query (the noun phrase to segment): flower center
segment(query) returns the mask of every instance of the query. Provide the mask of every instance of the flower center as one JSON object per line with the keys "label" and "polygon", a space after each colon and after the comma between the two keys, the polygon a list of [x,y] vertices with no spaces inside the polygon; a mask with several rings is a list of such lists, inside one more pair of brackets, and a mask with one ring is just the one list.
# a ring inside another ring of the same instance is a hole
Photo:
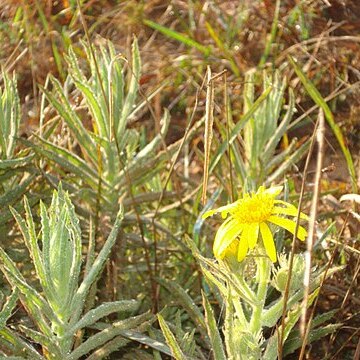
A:
{"label": "flower center", "polygon": [[271,216],[274,204],[274,198],[271,194],[263,193],[258,193],[250,195],[248,193],[244,198],[240,200],[235,208],[231,210],[230,215],[242,224],[247,223],[260,223],[265,221]]}

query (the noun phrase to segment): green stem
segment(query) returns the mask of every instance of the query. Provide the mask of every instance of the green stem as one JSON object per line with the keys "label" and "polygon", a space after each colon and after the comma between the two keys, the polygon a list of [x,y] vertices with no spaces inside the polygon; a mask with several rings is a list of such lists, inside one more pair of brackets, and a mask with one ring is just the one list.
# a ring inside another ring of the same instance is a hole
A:
{"label": "green stem", "polygon": [[248,323],[244,314],[244,313],[241,302],[237,293],[235,292],[237,291],[232,290],[231,293],[231,301],[226,305],[228,306],[234,305],[236,315],[240,322],[244,327],[246,327]]}
{"label": "green stem", "polygon": [[262,323],[261,318],[266,299],[268,280],[269,282],[270,272],[271,268],[269,259],[265,256],[260,256],[257,260],[257,279],[258,283],[257,296],[258,303],[253,307],[253,311],[250,323],[250,331],[254,334],[258,333],[261,329]]}

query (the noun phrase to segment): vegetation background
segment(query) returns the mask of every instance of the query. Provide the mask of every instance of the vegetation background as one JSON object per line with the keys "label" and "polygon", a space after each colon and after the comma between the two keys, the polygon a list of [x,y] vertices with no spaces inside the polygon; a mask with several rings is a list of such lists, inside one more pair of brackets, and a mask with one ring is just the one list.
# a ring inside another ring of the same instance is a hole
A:
{"label": "vegetation background", "polygon": [[[161,313],[186,350],[196,358],[211,357],[202,328],[200,315],[201,291],[207,293],[218,317],[222,314],[215,293],[204,283],[199,266],[184,240],[187,235],[193,239],[204,256],[210,257],[214,228],[203,224],[201,220],[204,167],[210,169],[206,205],[223,204],[237,197],[244,185],[237,155],[243,146],[239,135],[233,148],[224,148],[223,157],[212,167],[221,146],[247,109],[244,93],[251,82],[255,99],[263,94],[263,73],[272,76],[277,70],[294,94],[295,111],[276,152],[301,150],[296,157],[282,159],[288,165],[269,181],[287,181],[290,198],[297,202],[302,181],[305,158],[309,151],[304,146],[312,137],[320,108],[326,114],[325,146],[321,177],[317,221],[317,243],[313,255],[313,263],[320,268],[331,262],[346,267],[328,279],[322,287],[316,309],[318,314],[336,309],[330,322],[342,324],[334,333],[311,344],[307,350],[309,359],[360,359],[359,215],[355,196],[342,196],[356,193],[359,186],[360,136],[360,3],[356,0],[169,1],[41,0],[19,1],[3,0],[0,5],[0,47],[2,111],[0,181],[0,244],[34,288],[40,288],[27,247],[8,206],[14,207],[23,217],[22,197],[26,195],[36,223],[40,224],[39,208],[41,199],[47,205],[60,180],[70,196],[80,220],[83,237],[83,256],[88,259],[105,245],[120,204],[124,206],[123,225],[107,261],[102,275],[92,287],[86,308],[105,302],[136,299],[138,306],[130,312],[132,316],[147,315],[129,328],[144,333],[143,338],[129,333],[115,334],[92,358],[107,356],[112,359],[138,359],[167,358],[166,352],[154,345],[155,340],[165,343],[155,320],[148,311]],[[6,318],[11,328],[34,342],[33,321],[23,302],[18,301],[13,315]],[[205,82],[208,65],[214,77],[214,120],[212,145],[208,141],[204,128],[207,98]],[[310,158],[302,211],[309,213],[317,161],[316,148]],[[104,324],[127,318],[123,313],[108,315],[107,321],[91,328],[84,338],[104,328]],[[112,112],[122,120],[117,140],[113,141],[112,127],[101,126],[112,121]],[[125,88],[122,99],[112,92],[107,76],[112,70],[117,86]],[[11,290],[4,276],[1,280],[4,306]],[[283,92],[283,104],[288,103],[291,95]],[[119,154],[119,160],[111,162],[111,154]],[[0,355],[11,354],[0,346]],[[34,349],[45,355],[39,344]],[[296,352],[287,358],[298,358]],[[212,150],[208,159],[207,146]]]}

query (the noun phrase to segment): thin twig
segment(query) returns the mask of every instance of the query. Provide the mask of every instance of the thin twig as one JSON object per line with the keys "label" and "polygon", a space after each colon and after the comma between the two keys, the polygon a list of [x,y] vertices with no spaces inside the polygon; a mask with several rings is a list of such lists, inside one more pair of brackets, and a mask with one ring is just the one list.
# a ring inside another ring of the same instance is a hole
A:
{"label": "thin twig", "polygon": [[[334,360],[339,359],[338,355],[341,353],[344,348],[351,340],[353,338],[360,332],[360,328],[357,328],[354,333],[349,336],[347,340],[342,342],[342,345],[330,360]],[[356,360],[360,359],[355,357],[352,359]]]}
{"label": "thin twig", "polygon": [[[334,260],[337,253],[337,250],[340,243],[340,239],[346,227],[348,218],[349,217],[349,213],[348,213],[346,218],[338,235],[337,242],[332,254],[332,255],[328,262],[319,286],[319,290],[317,296],[315,300],[309,317],[308,322],[309,325],[307,326],[305,334],[304,339],[307,339],[309,335],[311,328],[311,324],[314,317],[317,306],[321,292],[324,287],[324,284],[327,277],[327,274],[329,270],[332,265]],[[305,352],[306,343],[307,342],[303,341],[301,351],[299,358],[299,360],[304,356]]]}
{"label": "thin twig", "polygon": [[307,339],[305,335],[308,332],[307,329],[310,325],[306,320],[308,302],[309,300],[312,257],[312,252],[316,234],[316,222],[318,210],[318,204],[321,185],[322,169],[324,154],[324,142],[325,122],[323,110],[321,108],[319,112],[318,123],[319,123],[316,135],[318,146],[318,151],[316,168],[314,185],[313,198],[311,206],[309,224],[309,228],[307,240],[307,249],[305,253],[305,262],[304,285],[304,294],[302,304],[302,311],[300,325],[300,332],[303,339],[302,348],[299,360],[303,358],[305,347],[306,347]]}
{"label": "thin twig", "polygon": [[354,284],[356,284],[358,277],[358,275],[360,271],[360,257],[358,257],[358,260],[355,269],[356,269],[354,273],[353,277],[349,286],[347,290],[343,300],[340,308],[342,309],[347,301],[350,295],[350,292]]}
{"label": "thin twig", "polygon": [[[340,239],[346,227],[349,216],[349,213],[348,213],[340,231],[337,240],[338,240],[334,249],[331,257],[327,264],[326,268],[324,272],[323,277],[320,284],[318,293],[312,308],[311,313],[309,317],[309,324],[311,323],[313,318],[314,318],[315,313],[319,299],[320,294],[323,288],[324,288],[324,284],[327,277],[327,274],[329,270],[332,265],[334,260],[337,253],[337,250],[340,243]],[[306,339],[308,336],[311,328],[312,327],[308,326],[306,335]]]}
{"label": "thin twig", "polygon": [[229,141],[230,137],[229,110],[230,112],[229,105],[228,87],[227,84],[227,74],[225,71],[224,76],[224,103],[225,113],[226,133],[228,149],[227,154],[228,156],[229,168],[230,184],[231,190],[230,194],[231,202],[235,202],[234,188],[232,171],[231,150]]}
{"label": "thin twig", "polygon": [[299,197],[299,201],[298,212],[296,218],[296,226],[295,226],[289,262],[289,271],[285,289],[284,294],[284,298],[282,315],[281,324],[280,336],[278,336],[278,358],[282,360],[283,346],[284,335],[285,327],[285,318],[287,310],[287,303],[289,296],[290,285],[292,274],[293,265],[297,242],[296,242],[299,225],[300,214],[301,212],[301,207],[303,200],[305,187],[306,177],[308,172],[308,168],[310,163],[311,156],[315,142],[315,135],[317,130],[318,124],[317,120],[312,136],[308,154],[305,165],[303,173],[303,177]]}

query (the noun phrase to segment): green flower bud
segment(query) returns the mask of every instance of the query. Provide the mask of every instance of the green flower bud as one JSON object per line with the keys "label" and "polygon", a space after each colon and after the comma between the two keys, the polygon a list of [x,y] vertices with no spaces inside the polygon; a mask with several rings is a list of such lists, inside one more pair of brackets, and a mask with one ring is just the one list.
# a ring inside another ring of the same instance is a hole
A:
{"label": "green flower bud", "polygon": [[[272,282],[274,287],[280,292],[284,292],[286,288],[287,280],[288,282],[289,266],[289,260],[284,255],[280,255],[279,260],[280,267],[273,272],[273,278]],[[302,255],[295,255],[293,263],[292,273],[291,277],[290,288],[290,292],[292,293],[298,290],[302,287],[305,265],[305,261]]]}

